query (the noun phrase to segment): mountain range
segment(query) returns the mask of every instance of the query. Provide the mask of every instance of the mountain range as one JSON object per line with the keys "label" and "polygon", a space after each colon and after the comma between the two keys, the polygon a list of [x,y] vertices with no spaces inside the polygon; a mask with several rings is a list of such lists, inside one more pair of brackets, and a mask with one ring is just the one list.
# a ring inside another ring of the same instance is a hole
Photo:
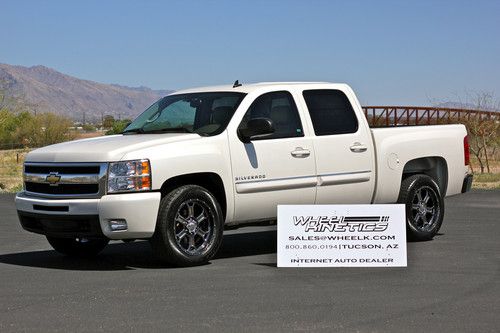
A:
{"label": "mountain range", "polygon": [[0,64],[0,88],[6,96],[19,98],[29,105],[37,112],[51,112],[69,117],[77,121],[99,121],[106,115],[111,115],[118,119],[133,118],[158,99],[168,94],[172,90],[155,90],[145,87],[130,87],[113,84],[105,84],[73,77],[41,65],[29,67]]}
{"label": "mountain range", "polygon": [[[100,122],[105,115],[111,115],[117,119],[134,118],[156,100],[168,94],[174,90],[155,90],[145,87],[130,87],[114,84],[105,84],[73,77],[41,65],[29,67],[10,65],[0,63],[0,94],[21,99],[37,112],[51,112],[69,117],[78,122]],[[433,104],[438,107],[475,109],[474,105],[466,103],[448,102]],[[498,111],[498,106],[483,109]]]}

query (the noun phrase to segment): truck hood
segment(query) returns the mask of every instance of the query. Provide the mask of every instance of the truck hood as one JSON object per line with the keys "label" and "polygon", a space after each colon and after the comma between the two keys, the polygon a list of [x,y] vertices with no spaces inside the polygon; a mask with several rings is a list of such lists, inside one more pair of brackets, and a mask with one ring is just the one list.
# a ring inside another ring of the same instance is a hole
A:
{"label": "truck hood", "polygon": [[140,134],[122,135],[104,136],[95,138],[85,139],[61,143],[37,149],[29,153],[26,158],[26,162],[102,162],[119,161],[125,154],[142,149],[154,146],[182,141],[201,139],[199,135],[186,133],[169,133],[167,134]]}

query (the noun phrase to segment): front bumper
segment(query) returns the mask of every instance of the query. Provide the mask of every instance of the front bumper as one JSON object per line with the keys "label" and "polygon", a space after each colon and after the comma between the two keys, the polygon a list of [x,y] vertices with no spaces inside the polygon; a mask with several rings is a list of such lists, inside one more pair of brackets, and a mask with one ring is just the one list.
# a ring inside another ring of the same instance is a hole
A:
{"label": "front bumper", "polygon": [[[152,236],[155,230],[161,196],[159,192],[117,194],[104,196],[99,199],[50,199],[28,196],[23,192],[19,192],[15,199],[17,211],[23,228],[29,231],[56,237],[106,237],[110,239],[123,239],[148,238]],[[109,220],[127,220],[127,230],[111,231],[109,224]]]}

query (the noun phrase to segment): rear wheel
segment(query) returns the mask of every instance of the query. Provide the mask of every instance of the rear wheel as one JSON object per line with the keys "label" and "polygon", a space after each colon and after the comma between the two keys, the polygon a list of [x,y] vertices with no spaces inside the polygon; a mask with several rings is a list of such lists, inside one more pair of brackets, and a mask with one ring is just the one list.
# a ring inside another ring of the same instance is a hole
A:
{"label": "rear wheel", "polygon": [[192,266],[206,263],[215,255],[222,242],[224,222],[221,208],[215,198],[209,191],[202,187],[194,185],[186,185],[178,188],[169,193],[162,199],[155,233],[150,241],[153,249],[157,256],[164,261],[179,266]]}
{"label": "rear wheel", "polygon": [[90,257],[95,256],[103,250],[110,240],[106,239],[97,239],[75,238],[60,238],[47,236],[47,239],[51,246],[58,252],[65,255],[71,256],[86,257]]}
{"label": "rear wheel", "polygon": [[444,201],[442,197],[438,186],[434,180],[430,177],[425,175],[414,175],[405,179],[402,183],[398,202],[406,204],[407,239],[412,240],[420,241],[432,239],[437,233],[441,227],[444,215]]}

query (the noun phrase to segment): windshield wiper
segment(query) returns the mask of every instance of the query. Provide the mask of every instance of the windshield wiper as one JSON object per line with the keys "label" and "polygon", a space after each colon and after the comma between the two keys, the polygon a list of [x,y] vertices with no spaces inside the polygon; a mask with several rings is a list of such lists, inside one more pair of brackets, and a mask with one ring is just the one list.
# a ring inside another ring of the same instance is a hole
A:
{"label": "windshield wiper", "polygon": [[145,131],[141,128],[134,128],[132,129],[126,130],[120,133],[123,134],[132,133],[136,133],[143,134],[144,132]]}

